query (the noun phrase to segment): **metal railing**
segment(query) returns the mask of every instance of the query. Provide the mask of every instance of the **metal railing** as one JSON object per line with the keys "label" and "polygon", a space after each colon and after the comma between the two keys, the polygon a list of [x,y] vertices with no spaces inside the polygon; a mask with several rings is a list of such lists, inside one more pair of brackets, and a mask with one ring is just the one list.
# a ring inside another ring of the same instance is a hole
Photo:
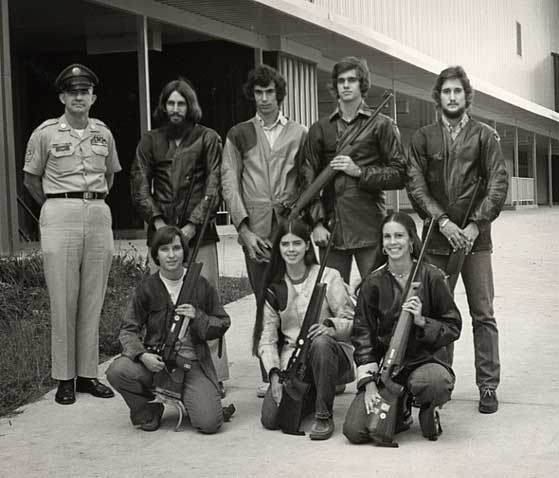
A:
{"label": "metal railing", "polygon": [[521,205],[536,204],[535,197],[534,178],[518,177],[511,177],[510,192],[511,190],[511,197],[510,197],[512,205]]}

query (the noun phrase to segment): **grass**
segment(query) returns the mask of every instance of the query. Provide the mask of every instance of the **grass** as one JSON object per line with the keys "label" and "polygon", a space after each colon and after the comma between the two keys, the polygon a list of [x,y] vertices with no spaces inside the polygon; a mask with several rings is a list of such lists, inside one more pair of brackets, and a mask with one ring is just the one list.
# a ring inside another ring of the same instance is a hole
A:
{"label": "grass", "polygon": [[[50,376],[50,315],[48,294],[44,280],[41,253],[32,253],[27,255],[0,259],[0,416],[9,415],[19,407],[37,399],[57,384]],[[101,361],[117,354],[121,351],[118,339],[121,318],[129,296],[135,286],[147,273],[145,259],[136,252],[114,256],[102,312],[99,333],[99,342]],[[247,278],[220,277],[220,296],[224,304],[238,299],[252,292]]]}

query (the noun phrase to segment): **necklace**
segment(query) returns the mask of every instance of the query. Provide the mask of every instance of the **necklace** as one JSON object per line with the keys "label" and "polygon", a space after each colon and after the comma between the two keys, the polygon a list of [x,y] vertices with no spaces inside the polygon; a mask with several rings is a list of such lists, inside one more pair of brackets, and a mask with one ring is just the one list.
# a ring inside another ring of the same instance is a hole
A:
{"label": "necklace", "polygon": [[411,267],[410,269],[404,272],[400,273],[396,273],[389,269],[388,270],[392,276],[398,279],[401,279],[407,276],[411,271]]}
{"label": "necklace", "polygon": [[288,272],[286,270],[286,274],[291,282],[293,283],[291,284],[297,285],[303,283],[307,278],[309,274],[309,268],[307,267],[306,266],[304,274],[299,278],[296,279],[290,276]]}

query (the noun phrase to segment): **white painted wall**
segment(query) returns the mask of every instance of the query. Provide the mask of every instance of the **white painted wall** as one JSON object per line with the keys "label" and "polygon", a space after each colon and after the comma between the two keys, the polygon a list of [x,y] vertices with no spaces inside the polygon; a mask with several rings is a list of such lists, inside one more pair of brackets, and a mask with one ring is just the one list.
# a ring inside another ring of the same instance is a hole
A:
{"label": "white painted wall", "polygon": [[[407,46],[447,64],[462,64],[470,74],[548,108],[554,109],[553,67],[551,52],[559,52],[559,0],[331,0],[313,0],[316,6],[354,23],[368,27]],[[516,20],[522,24],[523,56],[519,57],[516,52]]]}

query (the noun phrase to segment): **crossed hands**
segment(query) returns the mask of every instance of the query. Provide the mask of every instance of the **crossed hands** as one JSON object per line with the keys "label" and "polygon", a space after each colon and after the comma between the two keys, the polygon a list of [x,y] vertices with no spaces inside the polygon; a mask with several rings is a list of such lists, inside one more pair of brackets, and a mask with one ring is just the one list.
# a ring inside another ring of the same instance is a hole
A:
{"label": "crossed hands", "polygon": [[454,251],[461,249],[464,249],[466,254],[470,252],[479,234],[479,227],[474,223],[469,223],[463,230],[453,222],[449,220],[442,229],[440,228],[441,233],[444,235],[450,244]]}

